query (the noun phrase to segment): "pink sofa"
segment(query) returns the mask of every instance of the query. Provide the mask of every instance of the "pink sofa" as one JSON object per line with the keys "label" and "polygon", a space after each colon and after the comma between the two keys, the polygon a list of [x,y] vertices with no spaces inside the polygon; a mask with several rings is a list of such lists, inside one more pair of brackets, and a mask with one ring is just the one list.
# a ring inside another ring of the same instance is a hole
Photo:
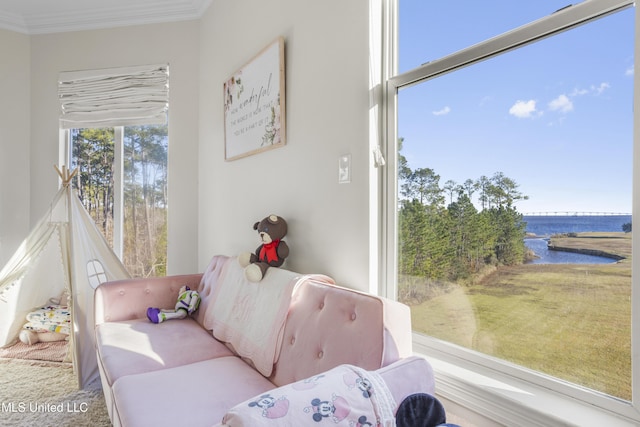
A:
{"label": "pink sofa", "polygon": [[[407,396],[419,393],[434,394],[434,380],[431,367],[424,359],[412,356],[409,308],[400,303],[336,286],[327,276],[301,275],[282,269],[270,268],[262,282],[253,285],[241,278],[242,270],[235,258],[215,256],[203,274],[127,280],[106,283],[97,288],[95,296],[96,348],[102,384],[110,418],[114,426],[225,426],[256,425],[255,414],[265,422],[299,407],[299,414],[312,422],[302,424],[293,420],[268,425],[315,425],[322,415],[322,401],[331,408],[334,423],[341,422],[345,425],[366,425],[354,406],[349,409],[339,405],[335,392],[318,385],[314,379],[339,375],[357,380],[342,382],[347,392],[362,393],[355,385],[378,383],[376,406],[387,404],[393,412]],[[153,324],[146,317],[147,307],[173,308],[179,289],[183,284],[199,291],[202,301],[198,311],[189,318]],[[292,386],[297,390],[308,390],[313,384],[319,398],[324,395],[327,399],[297,401],[290,389],[284,402],[284,388]],[[235,328],[233,321],[242,320],[242,328]],[[333,369],[346,369],[350,374],[341,374]],[[264,302],[273,297],[278,293],[276,302]],[[278,306],[282,300],[286,306],[284,312]],[[248,285],[250,293],[241,294]],[[220,319],[220,314],[225,312],[227,319]]]}

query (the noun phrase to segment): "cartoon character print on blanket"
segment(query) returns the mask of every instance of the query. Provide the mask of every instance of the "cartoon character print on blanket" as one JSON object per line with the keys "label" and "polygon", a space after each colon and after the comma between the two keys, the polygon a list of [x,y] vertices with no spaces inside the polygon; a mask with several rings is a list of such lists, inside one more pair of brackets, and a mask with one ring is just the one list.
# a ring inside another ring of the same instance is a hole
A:
{"label": "cartoon character print on blanket", "polygon": [[313,421],[319,422],[326,418],[327,418],[337,424],[346,418],[350,414],[351,410],[349,403],[346,399],[333,393],[330,401],[326,400],[322,400],[319,398],[314,398],[311,402],[311,406],[304,408],[304,411],[308,413],[312,413],[312,417]]}
{"label": "cartoon character print on blanket", "polygon": [[324,425],[354,427],[377,426],[393,426],[395,402],[384,382],[376,373],[366,371],[351,365],[341,365],[325,373],[278,388],[237,406],[229,411],[223,420],[223,426],[232,427],[264,425],[317,425]]}
{"label": "cartoon character print on blanket", "polygon": [[50,306],[45,306],[27,314],[26,318],[27,322],[24,326],[24,329],[39,333],[42,332],[55,332],[69,335],[70,329],[70,312],[67,306],[49,305]]}
{"label": "cartoon character print on blanket", "polygon": [[249,402],[248,407],[256,407],[260,409],[263,417],[273,419],[284,417],[287,413],[289,408],[289,402],[284,395],[279,398],[277,400],[268,393],[260,396],[257,400]]}

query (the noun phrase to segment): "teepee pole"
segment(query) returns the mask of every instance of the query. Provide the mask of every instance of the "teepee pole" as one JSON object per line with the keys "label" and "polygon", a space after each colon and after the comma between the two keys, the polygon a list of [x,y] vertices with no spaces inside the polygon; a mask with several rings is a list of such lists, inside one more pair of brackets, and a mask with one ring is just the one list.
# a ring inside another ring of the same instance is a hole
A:
{"label": "teepee pole", "polygon": [[65,193],[68,219],[67,226],[62,228],[61,233],[65,236],[61,239],[63,242],[63,262],[65,267],[68,280],[69,305],[71,316],[71,330],[69,336],[69,343],[73,369],[76,376],[77,386],[79,389],[83,389],[82,376],[83,368],[81,364],[79,332],[78,323],[78,315],[76,312],[78,309],[77,297],[78,299],[78,288],[76,285],[76,277],[73,262],[73,239],[72,210],[71,206],[72,200],[72,191],[69,183],[73,176],[69,174],[65,166],[63,166],[63,172],[66,178],[61,175],[65,189]]}
{"label": "teepee pole", "polygon": [[64,187],[68,186],[75,175],[77,174],[78,170],[77,168],[72,171],[71,171],[64,165],[62,166],[62,170],[59,169],[57,165],[53,165],[62,181]]}
{"label": "teepee pole", "polygon": [[64,164],[61,169],[55,164],[54,167],[62,182],[65,193],[67,212],[67,226],[59,228],[63,264],[67,280],[67,284],[69,296],[69,305],[71,316],[71,330],[69,336],[69,346],[73,369],[79,390],[84,388],[82,359],[80,356],[80,346],[77,308],[78,288],[76,285],[76,276],[72,261],[73,257],[73,227],[71,223],[72,207],[72,190],[70,184],[78,169],[70,171]]}

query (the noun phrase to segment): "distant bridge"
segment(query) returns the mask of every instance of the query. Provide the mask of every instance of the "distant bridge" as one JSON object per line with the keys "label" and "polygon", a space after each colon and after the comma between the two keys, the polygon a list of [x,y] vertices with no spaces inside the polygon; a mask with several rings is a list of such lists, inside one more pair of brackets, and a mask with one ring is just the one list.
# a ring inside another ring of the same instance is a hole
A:
{"label": "distant bridge", "polygon": [[576,211],[541,211],[537,212],[530,212],[522,213],[523,216],[631,216],[631,213],[605,212]]}

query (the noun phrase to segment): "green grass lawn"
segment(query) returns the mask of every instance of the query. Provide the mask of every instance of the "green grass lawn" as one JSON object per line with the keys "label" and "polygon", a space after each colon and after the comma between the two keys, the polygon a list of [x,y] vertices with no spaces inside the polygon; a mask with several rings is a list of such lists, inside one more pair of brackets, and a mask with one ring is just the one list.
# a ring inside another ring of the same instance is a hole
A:
{"label": "green grass lawn", "polygon": [[619,233],[592,235],[583,232],[578,237],[563,239],[562,245],[579,245],[585,248],[596,248],[627,256],[625,260],[610,264],[531,264],[499,268],[469,285],[447,285],[447,291],[411,307],[414,330],[469,348],[627,400],[631,400],[631,243],[630,236]]}

